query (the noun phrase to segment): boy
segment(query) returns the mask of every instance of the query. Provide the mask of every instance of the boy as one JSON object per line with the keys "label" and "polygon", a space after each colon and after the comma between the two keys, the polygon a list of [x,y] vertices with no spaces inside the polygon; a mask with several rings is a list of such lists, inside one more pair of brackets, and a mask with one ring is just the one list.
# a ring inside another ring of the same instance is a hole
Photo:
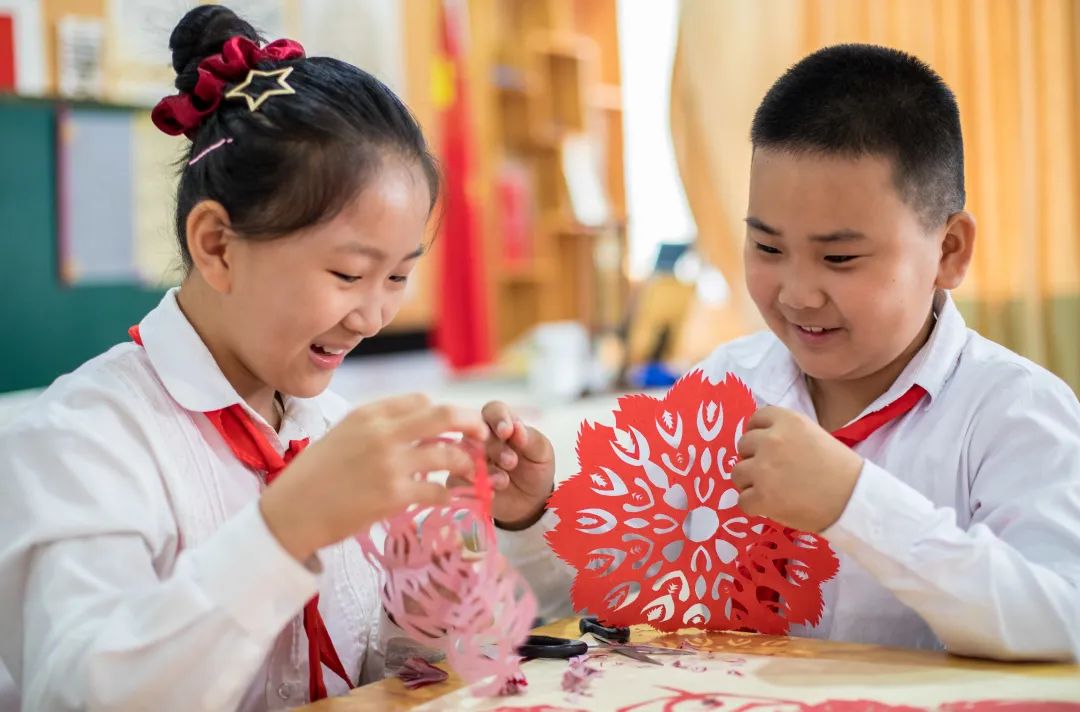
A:
{"label": "boy", "polygon": [[[921,61],[895,50],[865,45],[842,45],[818,51],[795,65],[769,91],[755,114],[745,264],[748,289],[771,330],[723,345],[700,366],[714,379],[732,371],[749,384],[763,406],[748,423],[733,476],[744,510],[827,536],[841,561],[839,574],[825,586],[825,610],[818,626],[791,630],[796,635],[945,650],[959,654],[1007,659],[1071,659],[1077,637],[1080,572],[1080,405],[1067,386],[1044,369],[968,330],[947,291],[960,285],[972,256],[976,225],[964,208],[963,147],[956,99],[941,79]],[[555,468],[541,434],[504,425],[493,428],[511,447],[492,447],[492,461],[509,472],[513,487],[496,503],[521,532],[505,534],[505,545],[550,611],[565,600],[570,575],[543,546],[539,499]],[[493,426],[510,417],[504,406],[490,406],[484,416]]]}

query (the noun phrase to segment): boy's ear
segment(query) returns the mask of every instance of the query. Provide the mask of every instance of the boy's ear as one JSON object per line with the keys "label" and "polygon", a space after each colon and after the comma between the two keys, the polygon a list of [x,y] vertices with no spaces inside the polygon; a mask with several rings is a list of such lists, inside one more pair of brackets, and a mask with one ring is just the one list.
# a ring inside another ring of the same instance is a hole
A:
{"label": "boy's ear", "polygon": [[976,226],[973,216],[965,210],[952,215],[947,219],[941,244],[941,254],[935,286],[940,289],[953,290],[960,285],[964,278],[972,259],[975,240]]}
{"label": "boy's ear", "polygon": [[189,213],[186,222],[186,240],[193,266],[213,289],[221,293],[228,293],[231,287],[230,248],[237,235],[232,229],[228,213],[220,203],[210,200],[203,200],[196,204]]}

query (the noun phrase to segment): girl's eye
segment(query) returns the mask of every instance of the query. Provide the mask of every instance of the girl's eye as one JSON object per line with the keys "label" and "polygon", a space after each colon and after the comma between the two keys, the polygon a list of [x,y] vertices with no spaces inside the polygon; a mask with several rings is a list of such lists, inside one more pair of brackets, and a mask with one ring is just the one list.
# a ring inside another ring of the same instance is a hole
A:
{"label": "girl's eye", "polygon": [[408,275],[392,275],[388,278],[393,282],[398,283],[406,283],[408,279]]}
{"label": "girl's eye", "polygon": [[361,279],[361,277],[337,272],[335,271],[330,271],[333,275],[343,282],[351,284]]}
{"label": "girl's eye", "polygon": [[766,254],[774,255],[781,254],[780,250],[774,247],[757,242],[755,242],[755,246],[757,250]]}
{"label": "girl's eye", "polygon": [[834,264],[841,264],[849,262],[858,258],[858,255],[830,255],[823,258],[828,262]]}

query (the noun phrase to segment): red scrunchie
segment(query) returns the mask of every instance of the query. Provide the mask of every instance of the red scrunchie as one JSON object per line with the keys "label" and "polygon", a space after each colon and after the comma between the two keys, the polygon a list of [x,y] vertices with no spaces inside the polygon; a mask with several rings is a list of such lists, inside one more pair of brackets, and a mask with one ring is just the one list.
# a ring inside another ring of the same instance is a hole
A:
{"label": "red scrunchie", "polygon": [[234,36],[225,42],[221,53],[206,58],[198,64],[198,79],[192,92],[183,92],[162,99],[152,110],[151,118],[157,128],[169,135],[178,135],[182,133],[191,139],[205,117],[215,111],[220,103],[227,83],[240,81],[261,62],[286,60],[305,57],[305,51],[299,43],[285,39],[275,41],[262,48],[244,36]]}

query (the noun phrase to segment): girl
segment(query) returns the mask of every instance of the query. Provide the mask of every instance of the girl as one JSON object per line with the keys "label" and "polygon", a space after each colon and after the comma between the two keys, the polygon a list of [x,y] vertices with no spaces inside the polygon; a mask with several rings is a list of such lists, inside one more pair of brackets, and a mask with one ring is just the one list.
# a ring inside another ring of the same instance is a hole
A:
{"label": "girl", "polygon": [[509,418],[504,406],[489,407],[492,424],[412,394],[353,410],[324,390],[346,354],[396,316],[438,188],[436,169],[416,121],[394,94],[369,74],[331,58],[305,58],[299,45],[284,40],[262,47],[253,28],[224,7],[203,5],[186,14],[169,38],[179,94],[161,101],[152,114],[157,127],[193,141],[179,183],[175,225],[187,277],[132,332],[132,338],[56,381],[0,439],[0,655],[17,682],[26,709],[263,709],[298,705],[379,676],[381,666],[379,584],[350,536],[409,504],[440,503],[446,490],[416,479],[413,473],[443,470],[469,478],[471,458],[457,446],[417,443],[448,430],[481,440],[495,429],[488,451],[504,459],[498,517],[527,524],[536,518],[534,496],[508,484],[516,469],[528,475],[521,481],[550,482],[549,464],[518,461],[518,453],[549,453],[550,445],[500,421]]}

